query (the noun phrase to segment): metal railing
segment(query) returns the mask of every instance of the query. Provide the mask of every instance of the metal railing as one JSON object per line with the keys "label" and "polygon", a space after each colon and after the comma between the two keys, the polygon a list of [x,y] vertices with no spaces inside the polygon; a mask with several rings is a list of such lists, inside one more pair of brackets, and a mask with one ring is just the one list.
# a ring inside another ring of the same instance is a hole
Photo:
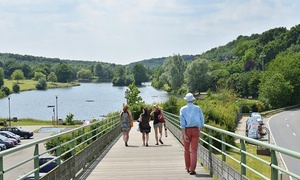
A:
{"label": "metal railing", "polygon": [[[45,138],[4,151],[0,153],[0,180],[11,179],[7,174],[12,172],[16,173],[20,172],[18,169],[23,166],[34,166],[31,170],[19,179],[24,179],[33,172],[37,180],[39,177],[39,171],[45,164],[39,167],[39,157],[48,154],[54,154],[57,158],[53,160],[57,162],[58,166],[40,179],[59,179],[75,179],[85,169],[87,165],[107,151],[109,144],[121,135],[120,130],[120,125],[119,116],[113,116],[83,127],[80,127]],[[300,175],[295,172],[291,172],[279,166],[277,162],[276,153],[284,154],[293,158],[300,159],[300,153],[233,133],[228,131],[207,125],[204,125],[199,142],[198,159],[204,167],[210,171],[210,174],[219,179],[247,179],[248,171],[254,174],[260,179],[268,179],[277,180],[280,172],[296,179],[300,179]],[[172,134],[182,143],[180,124],[178,116],[164,111],[167,127]],[[18,153],[27,148],[32,148],[33,155],[11,166],[6,167],[5,163],[6,159],[14,153]],[[247,143],[260,147],[266,148],[269,152],[271,157],[269,161],[247,151]],[[261,171],[257,170],[248,163],[249,158],[254,159],[260,163],[264,164],[270,168],[270,174],[268,175]],[[233,138],[240,141],[239,146],[234,145],[227,140]],[[235,169],[228,163],[230,159],[240,166]],[[39,147],[45,144],[52,147],[47,150],[42,151]],[[238,152],[238,158],[230,154],[228,149]],[[62,164],[59,160],[63,160]],[[214,145],[219,144],[219,146]]]}
{"label": "metal railing", "polygon": [[[300,176],[299,172],[291,172],[279,166],[277,160],[276,154],[280,153],[296,159],[300,159],[300,153],[274,145],[240,135],[205,124],[201,132],[201,136],[199,142],[198,159],[208,170],[209,168],[210,173],[218,178],[227,179],[248,179],[246,173],[247,171],[253,173],[260,179],[266,179],[279,180],[279,174],[283,174],[300,180]],[[164,115],[166,120],[167,127],[182,144],[180,124],[179,120],[179,116],[169,113],[164,111]],[[269,152],[270,156],[270,162],[258,156],[247,151],[246,144],[250,144],[258,147]],[[270,174],[265,176],[265,173],[255,169],[255,168],[250,166],[247,162],[248,159],[254,159],[260,163],[270,167]],[[225,162],[229,159],[240,165],[239,170],[235,170]],[[226,140],[233,138],[240,141],[240,147],[231,144]],[[228,149],[234,150],[239,153],[239,158],[234,157],[229,153]],[[214,146],[214,144],[221,144],[221,146],[219,147]],[[217,134],[219,136],[212,136]],[[227,171],[226,169],[231,169]]]}
{"label": "metal railing", "polygon": [[[22,172],[21,168],[25,166],[33,166],[32,170],[28,172],[18,179],[25,179],[28,175],[34,174],[35,179],[40,179],[39,170],[48,164],[55,162],[57,163],[57,167],[45,175],[40,178],[52,180],[55,179],[72,179],[89,163],[99,156],[112,141],[120,135],[120,123],[119,116],[115,116],[113,117],[109,117],[101,121],[94,122],[86,126],[82,126],[68,131],[53,135],[49,137],[38,140],[0,152],[0,180],[8,179],[12,179],[8,174]],[[15,153],[21,152],[29,147],[33,154],[31,157],[27,157],[11,166],[6,167],[5,162],[9,161],[9,157]],[[57,157],[39,167],[39,157],[44,155],[53,155]],[[42,151],[40,147],[45,145],[48,146],[48,150]]]}

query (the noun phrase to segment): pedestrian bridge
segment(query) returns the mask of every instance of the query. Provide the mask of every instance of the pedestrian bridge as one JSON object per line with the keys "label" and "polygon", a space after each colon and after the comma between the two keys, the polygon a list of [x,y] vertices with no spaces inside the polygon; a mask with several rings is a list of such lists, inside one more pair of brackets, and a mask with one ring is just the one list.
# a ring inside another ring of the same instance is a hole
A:
{"label": "pedestrian bridge", "polygon": [[[58,158],[52,160],[57,162],[58,166],[54,169],[40,178],[42,179],[53,180],[86,179],[90,180],[107,179],[217,179],[270,179],[274,180],[288,178],[300,179],[299,172],[291,172],[285,169],[278,164],[278,160],[279,154],[284,154],[292,158],[300,159],[300,153],[250,138],[207,125],[203,129],[199,142],[197,175],[189,175],[185,170],[183,155],[183,148],[181,140],[181,131],[179,127],[179,116],[164,111],[167,126],[168,137],[163,137],[164,144],[159,146],[155,145],[153,129],[150,134],[149,147],[142,146],[141,134],[136,130],[137,126],[136,121],[130,133],[129,146],[125,147],[121,134],[119,116],[108,117],[101,121],[96,122],[64,132],[7,150],[0,153],[0,180],[10,180],[13,174],[20,173],[20,169],[24,166],[31,167],[31,171],[26,172],[20,179],[25,179],[29,174],[34,174],[37,180],[39,177],[39,169],[46,165],[39,166],[38,161],[39,157],[44,155],[53,154]],[[13,153],[18,153],[27,148],[32,148],[32,156],[31,156],[17,162],[12,166],[6,164]],[[268,156],[262,157],[251,151],[253,147],[258,150],[264,150]],[[50,149],[43,151],[41,147],[46,143]],[[236,144],[231,142],[240,142]]]}

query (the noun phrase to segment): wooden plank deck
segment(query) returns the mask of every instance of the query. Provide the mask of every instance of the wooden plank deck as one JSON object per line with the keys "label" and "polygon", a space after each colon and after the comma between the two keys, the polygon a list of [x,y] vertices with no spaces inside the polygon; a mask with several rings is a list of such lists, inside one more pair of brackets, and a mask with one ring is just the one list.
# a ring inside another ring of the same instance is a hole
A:
{"label": "wooden plank deck", "polygon": [[115,143],[104,157],[100,157],[89,168],[81,179],[94,180],[100,180],[98,179],[109,180],[120,179],[124,180],[131,179],[129,180],[138,179],[154,179],[158,180],[163,179],[177,180],[182,179],[205,179],[209,180],[214,179],[204,169],[199,163],[197,166],[196,175],[190,175],[185,170],[183,155],[183,147],[175,137],[170,133],[168,133],[168,137],[163,137],[162,140],[165,144],[157,146],[155,140],[153,127],[149,136],[149,146],[147,147],[142,145],[141,133],[136,130],[138,124],[135,122],[130,134],[130,138],[128,143],[128,147],[125,147],[122,137],[118,138]]}

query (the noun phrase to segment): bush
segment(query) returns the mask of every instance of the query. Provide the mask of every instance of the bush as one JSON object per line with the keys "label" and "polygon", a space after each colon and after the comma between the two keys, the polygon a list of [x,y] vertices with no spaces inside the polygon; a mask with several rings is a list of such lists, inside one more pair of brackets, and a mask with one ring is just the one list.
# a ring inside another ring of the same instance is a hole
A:
{"label": "bush", "polygon": [[46,78],[40,78],[37,83],[36,86],[37,89],[40,90],[46,90],[47,88],[47,82]]}
{"label": "bush", "polygon": [[2,86],[1,89],[1,91],[5,93],[5,94],[7,97],[10,93],[10,89],[8,87],[4,86]]}
{"label": "bush", "polygon": [[20,88],[19,84],[15,83],[14,83],[12,87],[13,91],[14,92],[16,93],[20,92]]}
{"label": "bush", "polygon": [[179,113],[179,109],[180,109],[178,105],[177,106],[178,99],[175,97],[174,96],[170,96],[168,100],[167,101],[163,103],[163,110],[174,114],[178,114]]}

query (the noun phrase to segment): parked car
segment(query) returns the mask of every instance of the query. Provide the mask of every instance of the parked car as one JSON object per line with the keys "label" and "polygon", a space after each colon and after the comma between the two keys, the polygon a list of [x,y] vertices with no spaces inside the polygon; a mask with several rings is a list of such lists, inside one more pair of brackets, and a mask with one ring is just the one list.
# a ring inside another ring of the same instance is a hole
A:
{"label": "parked car", "polygon": [[0,151],[6,150],[7,148],[5,144],[1,144],[0,142]]}
{"label": "parked car", "polygon": [[[22,180],[20,179],[25,180],[35,180],[35,174],[33,173],[27,176],[28,177],[20,176],[19,177],[17,180]],[[39,178],[40,178],[47,174],[48,173],[39,173]]]}
{"label": "parked car", "polygon": [[14,146],[18,145],[18,141],[17,140],[13,138],[9,138],[5,136],[1,135],[0,134],[0,139],[3,138],[5,139],[6,138],[11,141],[12,141]]}
{"label": "parked car", "polygon": [[257,122],[261,125],[264,125],[262,115],[258,112],[252,112],[250,115],[250,117],[252,117],[256,118]]}
{"label": "parked car", "polygon": [[[39,159],[39,165],[40,167],[45,164],[48,163],[48,164],[42,167],[39,172],[46,173],[47,173],[53,169],[57,166],[57,162],[55,161],[58,161],[54,159],[58,157],[54,156],[41,156]],[[62,161],[61,162],[62,164]]]}
{"label": "parked car", "polygon": [[22,142],[21,141],[21,137],[20,136],[13,133],[9,131],[0,131],[0,135],[2,135],[8,138],[15,138],[13,139],[17,140],[18,143]]}
{"label": "parked car", "polygon": [[33,136],[33,132],[28,131],[20,129],[21,128],[6,126],[8,127],[4,127],[0,129],[0,131],[9,131],[20,136],[21,137],[25,138],[23,139],[28,139]]}
{"label": "parked car", "polygon": [[2,144],[6,144],[4,145],[8,148],[7,149],[14,147],[14,143],[4,136],[0,136],[0,143]]}

